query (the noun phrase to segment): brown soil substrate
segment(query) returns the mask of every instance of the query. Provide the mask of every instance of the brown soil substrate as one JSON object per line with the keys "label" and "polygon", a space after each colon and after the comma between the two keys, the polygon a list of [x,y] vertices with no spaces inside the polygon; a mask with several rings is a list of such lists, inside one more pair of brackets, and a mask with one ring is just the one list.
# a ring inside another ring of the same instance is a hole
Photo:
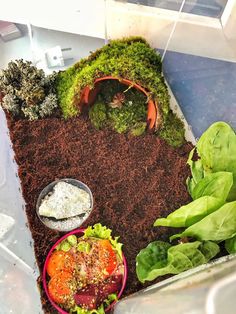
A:
{"label": "brown soil substrate", "polygon": [[[26,211],[34,242],[35,253],[40,271],[42,270],[45,258],[51,246],[62,234],[49,230],[39,220],[35,212],[35,207],[38,195],[45,186],[57,178],[71,177],[84,182],[91,188],[95,201],[93,213],[84,226],[90,225],[100,222],[113,230],[113,235],[120,236],[120,241],[124,244],[123,248],[128,264],[128,280],[124,295],[128,295],[145,287],[138,282],[135,272],[135,258],[138,252],[153,240],[168,240],[170,230],[163,228],[154,228],[153,223],[157,217],[164,216],[190,200],[186,189],[185,180],[189,173],[186,164],[187,157],[192,147],[189,143],[178,149],[174,149],[151,133],[138,137],[133,137],[127,134],[118,134],[108,129],[96,131],[85,118],[75,118],[66,121],[56,117],[30,122],[26,120],[13,120],[8,116],[8,123],[15,153],[15,158],[19,168],[19,174],[26,203]],[[42,302],[45,313],[56,313],[48,301],[44,292],[42,291]]]}

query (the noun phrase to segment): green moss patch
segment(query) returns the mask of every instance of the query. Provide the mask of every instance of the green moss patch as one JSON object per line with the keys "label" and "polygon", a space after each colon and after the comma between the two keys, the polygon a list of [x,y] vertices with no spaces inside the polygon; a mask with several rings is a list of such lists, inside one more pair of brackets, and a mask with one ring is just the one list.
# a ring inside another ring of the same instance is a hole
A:
{"label": "green moss patch", "polygon": [[[148,93],[148,99],[152,99],[158,107],[158,113],[160,117],[157,129],[159,129],[159,135],[167,140],[169,144],[176,146],[184,141],[184,130],[182,124],[170,110],[169,105],[169,96],[162,72],[162,67],[161,58],[157,51],[151,48],[149,44],[142,38],[138,37],[133,37],[124,39],[111,41],[109,44],[94,52],[87,58],[81,60],[66,71],[60,72],[57,79],[57,93],[61,109],[65,118],[73,117],[79,114],[79,105],[82,91],[87,86],[93,88],[96,79],[101,77],[112,76],[118,79],[127,79],[145,88]],[[90,114],[92,120],[98,120],[94,125],[98,123],[96,128],[100,128],[100,123],[103,124],[104,114],[100,103]],[[114,127],[118,132],[122,131],[116,120],[122,120],[118,113],[114,119]],[[140,134],[141,132],[138,126],[135,133]],[[99,117],[95,117],[99,107]],[[109,117],[112,118],[112,113]]]}
{"label": "green moss patch", "polygon": [[80,101],[81,92],[85,86],[93,87],[96,78],[107,76],[112,76],[119,79],[124,78],[134,82],[149,90],[149,97],[153,99],[157,99],[163,118],[169,113],[169,97],[162,73],[161,57],[144,39],[137,37],[125,39],[112,41],[100,49],[93,53],[87,58],[80,61],[67,70],[59,74],[57,85],[57,89],[59,101],[61,107],[65,118],[71,117],[79,113],[78,104]]}
{"label": "green moss patch", "polygon": [[147,97],[141,92],[135,88],[131,88],[114,80],[109,80],[101,83],[100,86],[100,91],[97,100],[94,105],[90,108],[89,112],[89,116],[92,124],[95,128],[100,129],[104,127],[110,127],[119,133],[124,133],[130,131],[134,135],[138,136],[144,133],[147,125],[146,121],[147,113]]}
{"label": "green moss patch", "polygon": [[181,146],[185,141],[185,131],[183,122],[171,111],[170,111],[167,117],[164,125],[157,131],[157,135],[158,135],[165,140],[172,146],[177,147]]}
{"label": "green moss patch", "polygon": [[101,129],[106,126],[107,120],[107,107],[105,103],[98,101],[92,107],[89,112],[89,117],[93,126],[97,129]]}

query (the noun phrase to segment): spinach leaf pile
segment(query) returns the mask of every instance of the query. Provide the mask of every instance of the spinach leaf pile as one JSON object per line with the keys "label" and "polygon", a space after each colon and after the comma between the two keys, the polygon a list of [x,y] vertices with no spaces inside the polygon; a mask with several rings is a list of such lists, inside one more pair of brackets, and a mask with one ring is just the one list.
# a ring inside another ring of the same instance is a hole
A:
{"label": "spinach leaf pile", "polygon": [[212,258],[219,252],[219,247],[216,243],[208,241],[203,243],[199,241],[197,241],[190,243],[184,243],[173,246],[170,246],[168,243],[160,241],[155,241],[150,243],[146,248],[140,251],[136,258],[136,270],[138,278],[141,282],[153,280],[159,276],[162,276],[168,274],[177,274],[189,269],[200,265],[208,262]]}
{"label": "spinach leaf pile", "polygon": [[188,162],[191,168],[192,178],[188,179],[187,183],[189,191],[192,197],[194,197],[194,191],[197,184],[201,182],[202,178],[207,177],[209,174],[224,171],[232,173],[234,181],[230,192],[228,196],[228,200],[231,201],[236,200],[236,136],[234,131],[227,123],[223,122],[216,122],[209,127],[203,134],[200,138],[196,146],[197,153],[200,158],[196,161],[192,160],[194,152],[192,151],[190,154]]}
{"label": "spinach leaf pile", "polygon": [[[191,151],[187,162],[190,167],[192,176],[187,179],[187,184],[188,190],[193,200],[192,202],[179,208],[170,214],[165,218],[159,218],[155,221],[154,226],[180,227],[186,228],[183,232],[170,237],[171,241],[177,238],[180,238],[191,242],[171,246],[167,243],[156,241],[151,243],[145,248],[138,253],[136,260],[136,270],[138,278],[142,283],[146,280],[152,280],[164,274],[176,274],[199,265],[206,263],[220,252],[218,243],[225,241],[225,247],[228,253],[236,253],[236,135],[233,129],[225,122],[216,122],[209,127],[203,134],[199,140],[195,148]],[[163,254],[163,246],[165,249],[165,254]],[[196,159],[195,152],[198,154]]]}

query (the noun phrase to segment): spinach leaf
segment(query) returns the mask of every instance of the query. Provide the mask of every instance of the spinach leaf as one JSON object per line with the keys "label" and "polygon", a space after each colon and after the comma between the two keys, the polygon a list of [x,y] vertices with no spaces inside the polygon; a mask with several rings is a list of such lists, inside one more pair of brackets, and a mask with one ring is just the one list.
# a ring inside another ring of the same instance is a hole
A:
{"label": "spinach leaf", "polygon": [[[190,243],[185,243],[174,246],[168,248],[168,243],[163,242],[159,241],[151,242],[145,249],[142,249],[136,258],[136,271],[138,278],[141,282],[149,281],[153,280],[159,276],[162,276],[166,274],[177,274],[192,268],[208,262],[212,258],[219,252],[219,246],[215,243],[209,241],[204,243],[197,241]],[[157,254],[152,254],[155,249]],[[162,254],[158,254],[159,250]],[[150,255],[152,258],[148,259]],[[162,247],[162,250],[159,248]]]}
{"label": "spinach leaf", "polygon": [[236,234],[236,201],[229,203],[227,203],[217,210],[204,218],[200,221],[189,227],[184,231],[180,234],[174,235],[169,239],[171,240],[181,237],[191,237],[195,238],[199,240],[203,240],[222,241],[234,237]]}
{"label": "spinach leaf", "polygon": [[231,172],[234,177],[234,183],[232,187],[229,195],[228,200],[236,200],[236,136],[234,131],[227,123],[223,122],[216,122],[209,127],[203,134],[200,138],[197,144],[197,152],[201,159],[202,164],[204,171],[208,173],[215,172],[224,171]]}
{"label": "spinach leaf", "polygon": [[211,196],[223,199],[225,202],[227,198],[233,184],[233,176],[231,172],[217,172],[208,175],[197,183],[194,188],[191,195],[194,200],[195,200],[203,196]]}
{"label": "spinach leaf", "polygon": [[136,259],[136,271],[138,279],[142,282],[147,279],[149,274],[152,269],[165,267],[167,263],[167,253],[168,249],[172,246],[169,243],[161,241],[154,241],[149,244],[146,248],[141,250],[137,256]]}
{"label": "spinach leaf", "polygon": [[236,253],[236,236],[233,236],[235,237],[226,240],[225,243],[225,248],[229,254],[231,254]]}
{"label": "spinach leaf", "polygon": [[192,196],[193,190],[196,184],[193,179],[193,178],[188,177],[186,180],[187,189],[189,194]]}
{"label": "spinach leaf", "polygon": [[204,171],[201,160],[194,161],[192,160],[195,149],[195,148],[190,151],[189,156],[187,163],[190,167],[191,168],[192,178],[190,178],[188,177],[186,182],[188,189],[189,194],[192,196],[192,192],[195,186],[204,176]]}
{"label": "spinach leaf", "polygon": [[214,197],[208,196],[204,196],[188,204],[181,207],[170,214],[165,218],[160,218],[155,221],[154,226],[159,226],[180,227],[188,227],[199,221],[206,216],[220,208],[224,204],[224,200]]}

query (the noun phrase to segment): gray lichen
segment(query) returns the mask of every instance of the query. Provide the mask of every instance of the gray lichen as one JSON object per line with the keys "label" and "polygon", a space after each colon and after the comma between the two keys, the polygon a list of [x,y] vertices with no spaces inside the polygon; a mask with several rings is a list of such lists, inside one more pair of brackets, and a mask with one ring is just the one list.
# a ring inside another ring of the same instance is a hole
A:
{"label": "gray lichen", "polygon": [[41,118],[48,116],[50,116],[55,108],[57,108],[57,98],[55,94],[52,93],[45,97],[45,98],[41,105],[39,107],[39,114]]}
{"label": "gray lichen", "polygon": [[24,107],[21,108],[23,113],[25,114],[23,115],[31,121],[36,120],[37,120],[39,116],[39,115],[38,111],[39,113],[38,106],[36,105],[32,106]]}
{"label": "gray lichen", "polygon": [[13,115],[17,115],[19,112],[19,104],[16,96],[10,94],[6,94],[8,95],[5,95],[2,101],[2,107],[7,110],[7,111],[12,113]]}
{"label": "gray lichen", "polygon": [[29,61],[24,61],[22,59],[9,62],[8,67],[0,73],[0,89],[5,95],[2,102],[2,107],[15,115],[16,114],[23,113],[25,117],[31,120],[35,120],[41,117],[44,117],[52,114],[53,110],[57,107],[57,98],[55,92],[55,83],[57,76],[55,72],[48,76],[46,76],[43,70],[37,68]]}

